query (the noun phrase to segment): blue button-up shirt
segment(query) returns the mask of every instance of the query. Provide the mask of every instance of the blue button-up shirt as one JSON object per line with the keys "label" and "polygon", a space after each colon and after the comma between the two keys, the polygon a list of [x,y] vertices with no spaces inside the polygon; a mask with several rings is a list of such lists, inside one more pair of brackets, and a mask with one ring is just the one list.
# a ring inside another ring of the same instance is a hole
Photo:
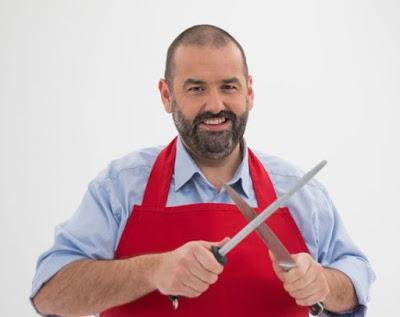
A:
{"label": "blue button-up shirt", "polygon": [[[31,298],[35,295],[42,285],[64,266],[74,261],[82,259],[113,259],[120,238],[133,206],[141,203],[149,175],[153,164],[162,147],[156,147],[135,152],[113,162],[89,184],[80,206],[70,220],[56,227],[54,245],[39,258],[32,288]],[[364,316],[369,294],[369,288],[375,277],[366,257],[355,245],[349,236],[336,209],[323,186],[315,180],[311,180],[300,192],[295,194],[287,204],[311,254],[321,265],[337,269],[343,272],[352,280],[361,307],[348,316]],[[170,186],[167,205],[172,206],[206,202],[233,204],[226,191],[217,191],[213,185],[209,183],[178,138],[175,167]],[[303,172],[279,158],[255,152],[269,174],[278,196],[286,192],[292,184],[302,176]],[[252,207],[256,207],[257,203],[249,171],[247,149],[245,144],[243,159],[230,183]]]}

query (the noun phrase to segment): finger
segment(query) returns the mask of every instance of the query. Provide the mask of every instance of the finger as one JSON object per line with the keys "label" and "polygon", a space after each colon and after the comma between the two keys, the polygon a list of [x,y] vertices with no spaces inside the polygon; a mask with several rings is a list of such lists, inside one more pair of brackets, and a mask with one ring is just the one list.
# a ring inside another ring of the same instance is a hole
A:
{"label": "finger", "polygon": [[286,285],[284,287],[287,292],[294,298],[299,299],[304,299],[312,295],[317,292],[318,292],[318,284],[317,280],[314,280],[312,281],[303,287],[292,290],[287,288]]}
{"label": "finger", "polygon": [[287,274],[285,282],[290,283],[292,283],[298,280],[303,278],[307,273],[311,266],[311,259],[309,258],[299,258],[294,257],[297,266],[287,272]]}
{"label": "finger", "polygon": [[209,272],[216,274],[220,274],[223,270],[223,266],[218,262],[212,253],[209,249],[204,247],[205,248],[200,248],[195,251],[194,254],[195,259],[199,262],[203,269]]}
{"label": "finger", "polygon": [[231,239],[228,237],[226,237],[221,240],[216,242],[203,241],[199,241],[200,243],[208,249],[210,250],[212,246],[221,247],[229,241]]}
{"label": "finger", "polygon": [[268,252],[272,262],[277,262],[276,258],[275,257],[275,256],[269,248]]}
{"label": "finger", "polygon": [[295,294],[295,298],[309,304],[310,305],[312,305],[318,301],[324,301],[330,292],[329,287],[324,279],[317,278],[316,280],[312,282],[309,286]]}
{"label": "finger", "polygon": [[288,281],[284,283],[284,289],[290,293],[294,293],[306,288],[311,286],[309,285],[315,282],[317,278],[316,274],[314,274],[312,269],[310,267],[303,277],[291,282]]}
{"label": "finger", "polygon": [[226,237],[224,238],[215,244],[217,247],[221,247],[227,243],[230,239],[229,237]]}
{"label": "finger", "polygon": [[195,277],[193,276],[191,276],[189,277],[183,281],[182,280],[182,285],[183,285],[191,290],[195,293],[198,294],[197,296],[202,293],[206,291],[209,287],[209,285],[201,281]]}
{"label": "finger", "polygon": [[209,284],[206,283],[198,278],[194,275],[188,271],[184,273],[184,274],[180,280],[180,283],[185,285],[197,292],[202,292],[206,289],[208,288]]}
{"label": "finger", "polygon": [[278,278],[283,282],[288,278],[286,277],[288,273],[281,268],[278,263],[274,262],[273,261],[272,266],[274,271]]}
{"label": "finger", "polygon": [[197,262],[197,263],[189,268],[190,273],[194,275],[197,278],[205,283],[209,284],[213,284],[217,281],[218,277],[218,275],[212,272],[208,271],[203,268],[199,262]]}
{"label": "finger", "polygon": [[296,299],[296,303],[301,306],[311,306],[319,302],[323,302],[325,299],[326,298],[319,293],[320,292],[316,292],[311,295],[305,298],[300,299]]}
{"label": "finger", "polygon": [[178,295],[183,296],[190,298],[194,298],[199,296],[201,293],[195,290],[191,287],[187,285],[184,283],[182,283],[181,290],[182,291],[178,293]]}
{"label": "finger", "polygon": [[271,260],[272,266],[275,273],[282,282],[283,280],[284,282],[285,278],[286,271],[281,268],[275,258],[272,252],[269,249],[269,253]]}

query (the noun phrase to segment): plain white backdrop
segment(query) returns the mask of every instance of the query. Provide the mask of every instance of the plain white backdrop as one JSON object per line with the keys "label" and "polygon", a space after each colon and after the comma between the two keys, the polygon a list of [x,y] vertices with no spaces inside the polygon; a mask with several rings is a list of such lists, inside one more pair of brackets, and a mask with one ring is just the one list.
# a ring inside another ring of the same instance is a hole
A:
{"label": "plain white backdrop", "polygon": [[247,142],[254,148],[285,158],[306,170],[322,159],[327,159],[329,163],[319,177],[331,194],[354,240],[368,255],[377,274],[377,280],[373,287],[369,316],[392,316],[398,312],[399,278],[399,218],[398,197],[400,193],[399,109],[400,105],[400,1],[295,1],[86,1],[66,0],[40,1],[0,0],[0,255],[0,316],[36,316],[28,301],[37,256],[52,244],[54,226],[70,217],[77,207],[89,181],[112,160],[141,147],[165,144],[176,134],[172,119],[164,113],[157,89],[158,78],[162,77],[167,46],[184,29],[194,24],[211,23],[224,28],[241,42],[247,54],[250,71],[254,78],[255,102],[246,134]]}

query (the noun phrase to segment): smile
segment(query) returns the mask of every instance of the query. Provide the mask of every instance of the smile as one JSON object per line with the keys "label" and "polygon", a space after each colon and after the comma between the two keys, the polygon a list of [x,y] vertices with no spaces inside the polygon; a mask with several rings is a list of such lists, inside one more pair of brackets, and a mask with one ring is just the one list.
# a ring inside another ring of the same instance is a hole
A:
{"label": "smile", "polygon": [[228,119],[224,117],[219,117],[221,118],[211,118],[203,120],[199,127],[201,129],[199,130],[214,132],[220,132],[224,131],[229,128],[230,124],[231,126],[231,121]]}
{"label": "smile", "polygon": [[227,119],[223,117],[224,118],[217,118],[205,119],[203,122],[204,124],[209,125],[217,125],[223,123],[227,121]]}

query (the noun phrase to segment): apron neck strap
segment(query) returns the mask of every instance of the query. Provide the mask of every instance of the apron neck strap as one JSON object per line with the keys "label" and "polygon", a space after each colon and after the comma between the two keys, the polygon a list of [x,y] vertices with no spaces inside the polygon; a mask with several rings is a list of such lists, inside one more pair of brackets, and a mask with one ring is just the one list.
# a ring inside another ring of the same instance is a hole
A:
{"label": "apron neck strap", "polygon": [[144,194],[142,205],[145,206],[152,206],[157,208],[161,208],[166,206],[172,175],[174,169],[176,153],[176,148],[177,136],[169,144],[169,145],[160,152],[152,168],[147,184]]}
{"label": "apron neck strap", "polygon": [[[143,197],[142,206],[151,206],[157,208],[162,208],[166,206],[172,176],[175,164],[176,152],[176,148],[177,136],[169,144],[169,145],[160,152],[152,168]],[[276,194],[273,186],[268,174],[259,160],[252,151],[248,148],[249,169],[258,205],[259,208],[263,209],[270,204],[276,199]]]}
{"label": "apron neck strap", "polygon": [[274,187],[270,178],[268,174],[263,165],[253,152],[248,148],[249,169],[258,205],[258,208],[262,210],[276,200],[277,196]]}

